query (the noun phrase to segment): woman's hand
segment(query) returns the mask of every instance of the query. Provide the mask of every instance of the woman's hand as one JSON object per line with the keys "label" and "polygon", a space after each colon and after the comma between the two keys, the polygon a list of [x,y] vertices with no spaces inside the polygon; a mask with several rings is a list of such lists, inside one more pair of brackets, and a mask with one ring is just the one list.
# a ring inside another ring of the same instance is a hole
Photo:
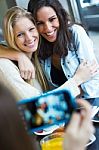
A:
{"label": "woman's hand", "polygon": [[91,107],[89,103],[87,101],[79,99],[78,104],[82,106],[84,109],[80,112],[82,113],[74,113],[72,117],[70,122],[65,131],[64,138],[64,142],[63,144],[64,150],[83,150],[85,149],[85,145],[88,143],[91,133],[92,135],[95,131],[95,130],[92,123],[91,118]]}
{"label": "woman's hand", "polygon": [[18,65],[20,72],[21,77],[24,79],[29,79],[27,80],[34,78],[35,78],[35,68],[33,64],[29,58],[23,53],[20,53],[19,57],[18,58]]}
{"label": "woman's hand", "polygon": [[99,73],[98,69],[99,67],[99,66],[96,62],[96,61],[91,62],[93,63],[89,63],[88,61],[84,61],[79,65],[78,69],[77,69],[75,74],[74,77],[73,77],[78,86],[83,83],[89,80],[98,73]]}

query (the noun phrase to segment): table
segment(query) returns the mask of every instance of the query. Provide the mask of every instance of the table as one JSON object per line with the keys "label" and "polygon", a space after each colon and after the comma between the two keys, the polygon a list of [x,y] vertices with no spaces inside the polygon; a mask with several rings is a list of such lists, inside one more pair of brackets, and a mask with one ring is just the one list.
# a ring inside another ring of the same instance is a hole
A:
{"label": "table", "polygon": [[[96,139],[96,141],[87,147],[87,150],[99,150],[99,123],[94,123],[94,125],[96,129],[95,133]],[[45,136],[37,136],[36,141],[36,145],[37,149],[34,150],[41,150],[39,143],[39,140],[43,138]]]}
{"label": "table", "polygon": [[[99,150],[99,123],[94,123],[95,129],[96,127],[95,135],[96,137],[96,141],[87,147],[87,150]],[[34,136],[33,139],[33,147],[35,147],[34,150],[41,150],[39,142],[40,140],[41,139],[45,136]],[[34,145],[34,143],[35,143],[35,144]]]}

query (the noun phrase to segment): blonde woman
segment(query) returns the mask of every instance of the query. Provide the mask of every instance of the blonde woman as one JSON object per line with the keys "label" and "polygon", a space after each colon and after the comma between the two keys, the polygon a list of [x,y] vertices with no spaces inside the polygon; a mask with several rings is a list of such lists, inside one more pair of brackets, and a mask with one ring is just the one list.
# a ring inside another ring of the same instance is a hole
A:
{"label": "blonde woman", "polygon": [[[8,84],[12,87],[14,92],[17,91],[16,95],[18,96],[19,94],[19,99],[29,97],[40,94],[43,90],[44,91],[48,90],[47,82],[45,77],[43,74],[40,64],[38,60],[37,53],[37,49],[39,41],[39,35],[36,28],[34,19],[33,18],[30,13],[21,8],[17,7],[12,7],[14,8],[9,9],[6,14],[4,18],[3,25],[4,23],[4,36],[9,48],[13,48],[17,51],[22,52],[24,52],[26,55],[35,66],[35,71],[36,77],[35,79],[25,80],[22,79],[19,73],[18,66],[17,62],[3,59],[0,60],[1,75],[1,79],[4,80],[4,83],[8,82]],[[11,66],[10,67],[10,68],[7,67]],[[3,74],[4,72],[4,76]]]}

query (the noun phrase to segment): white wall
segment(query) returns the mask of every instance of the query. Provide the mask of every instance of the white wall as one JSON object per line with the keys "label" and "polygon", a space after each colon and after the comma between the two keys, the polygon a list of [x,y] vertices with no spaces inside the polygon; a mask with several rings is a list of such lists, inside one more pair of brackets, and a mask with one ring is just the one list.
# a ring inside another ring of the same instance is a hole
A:
{"label": "white wall", "polygon": [[68,5],[67,0],[59,0],[63,6],[66,10],[67,11],[69,12],[69,8]]}
{"label": "white wall", "polygon": [[28,4],[29,0],[16,0],[17,5],[27,9]]}

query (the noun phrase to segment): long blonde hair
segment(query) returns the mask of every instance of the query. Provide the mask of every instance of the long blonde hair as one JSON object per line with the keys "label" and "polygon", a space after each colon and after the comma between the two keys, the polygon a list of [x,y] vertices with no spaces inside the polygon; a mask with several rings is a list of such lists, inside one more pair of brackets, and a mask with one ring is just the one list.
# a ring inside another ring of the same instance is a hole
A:
{"label": "long blonde hair", "polygon": [[[36,26],[36,24],[30,12],[28,12],[24,9],[17,6],[15,6],[9,9],[8,10],[5,15],[4,17],[3,24],[3,30],[5,39],[10,49],[11,48],[12,48],[18,51],[21,51],[18,47],[15,41],[13,29],[14,26],[19,19],[24,17],[27,18],[32,21],[35,26]],[[33,57],[34,55],[34,63],[35,65],[37,78],[41,86],[43,91],[47,91],[49,88],[46,77],[45,76],[42,70],[42,68],[39,62],[38,55],[37,57],[37,52],[38,51],[34,52]],[[30,84],[33,83],[31,80],[29,82]]]}

